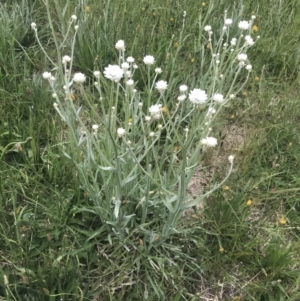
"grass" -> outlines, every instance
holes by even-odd
[[[253,14],[258,15],[255,21],[261,38],[249,52],[253,70],[248,83],[232,102],[218,117],[215,127],[219,133],[220,146],[213,152],[204,156],[205,168],[201,173],[199,186],[206,187],[222,179],[224,163],[230,153],[236,155],[234,172],[226,183],[206,200],[202,207],[184,218],[178,226],[178,233],[162,245],[147,250],[139,231],[132,231],[127,239],[134,248],[130,253],[115,241],[110,242],[78,177],[74,176],[74,166],[63,153],[66,129],[54,110],[48,86],[39,75],[50,68],[34,37],[30,25],[33,20],[38,24],[41,41],[53,59],[55,50],[43,1],[11,1],[0,3],[0,98],[0,295],[0,300],[226,300],[251,300],[263,301],[300,300],[299,281],[299,234],[299,125],[298,106],[299,16],[300,4],[296,1],[244,1],[243,5],[231,5],[232,1],[221,1],[217,7],[211,2],[199,3],[193,0],[180,1],[108,1],[100,4],[96,1],[70,1],[54,0],[49,12],[57,38],[60,42],[67,30],[70,15],[76,11],[80,24],[75,51],[75,70],[89,75],[92,82],[91,71],[102,68],[118,60],[113,46],[118,39],[125,39],[127,53],[141,61],[145,54],[152,54],[164,71],[162,76],[176,87],[183,82],[191,86],[203,85],[201,76],[206,69],[209,50],[200,32],[199,20],[214,27],[221,27],[224,10],[228,9],[228,16],[247,18]],[[82,102],[79,91],[74,91],[76,106]],[[183,10],[187,12],[186,26],[182,27]],[[71,41],[65,40],[65,49],[69,49]],[[140,71],[139,84],[142,88],[143,75]],[[88,123],[91,117],[85,112]]]

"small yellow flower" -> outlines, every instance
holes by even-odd
[[[90,12],[90,8],[91,7],[87,6],[86,5],[85,10],[88,14]]]
[[[72,94],[71,92],[70,96],[73,102],[75,100],[76,98],[73,92]]]
[[[132,118],[129,118],[128,123],[132,123]]]
[[[219,252],[222,253],[225,251],[223,247],[220,247]]]
[[[257,25],[253,25],[252,30],[255,34],[259,29],[259,27]]]
[[[170,19],[170,22],[174,22],[174,18],[172,16]]]
[[[146,11],[144,10],[147,8],[143,7],[141,9],[142,11]]]
[[[178,48],[179,44],[180,43],[176,42],[174,44],[174,48]]]
[[[206,3],[204,2],[202,2],[202,6],[205,7],[206,5]]]
[[[291,141],[288,145],[289,147],[292,146],[292,142]]]
[[[225,186],[222,188],[226,191],[230,190],[230,187],[229,186]]]
[[[247,206],[251,206],[252,204],[252,200],[250,199],[248,199],[246,203]]]
[[[247,92],[245,91],[241,94],[243,94],[243,96],[247,96]]]
[[[161,110],[163,114],[167,114],[168,112],[168,110],[166,106],[165,106],[161,108]]]
[[[281,225],[285,225],[287,222],[287,220],[283,217],[282,216],[279,220],[279,222]]]
[[[255,76],[254,80],[257,81],[259,81],[259,77],[257,76]]]
[[[193,64],[195,62],[195,58],[192,58],[191,61]]]
[[[233,113],[230,117],[230,119],[234,119],[235,117],[235,115]]]

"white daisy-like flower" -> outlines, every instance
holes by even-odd
[[[76,32],[79,28],[79,25],[75,25],[74,28]]]
[[[179,87],[179,91],[182,93],[184,93],[188,90],[188,86],[186,85],[180,85]]]
[[[156,84],[156,88],[159,92],[163,92],[167,89],[168,85],[166,81],[162,80],[158,81]]]
[[[133,86],[134,85],[134,81],[131,79],[130,79],[126,81],[126,85],[129,86]]]
[[[51,77],[52,76],[51,72],[44,72],[42,75],[44,79],[48,79],[48,81]]]
[[[231,45],[234,46],[236,45],[237,39],[236,38],[232,38],[232,40],[230,42]]]
[[[84,83],[86,79],[86,77],[83,73],[79,72],[77,74],[76,72],[73,76],[73,81],[76,83]]]
[[[75,21],[77,20],[77,16],[76,15],[72,15],[71,18],[74,22]]]
[[[146,122],[150,122],[151,121],[151,117],[150,116],[146,116],[145,119]]]
[[[121,127],[122,128],[118,128],[117,131],[118,138],[119,136],[120,138],[124,136],[126,133],[125,129]]]
[[[241,30],[245,30],[249,29],[250,25],[248,21],[240,21],[238,25],[238,26]]]
[[[125,60],[129,63],[134,63],[135,59],[131,56],[130,56]]]
[[[182,94],[183,95],[179,95],[177,99],[180,103],[181,102],[185,100],[186,99],[186,95]]]
[[[225,19],[225,25],[228,26],[232,24],[233,22],[233,20],[229,18],[227,19]]]
[[[252,65],[248,64],[249,65],[246,65],[245,69],[249,71],[250,73],[252,70]]]
[[[238,54],[237,59],[241,62],[243,62],[247,60],[247,54],[246,54],[240,53],[242,54]]]
[[[155,104],[157,105],[153,105],[149,108],[149,112],[152,118],[155,119],[160,119],[161,117],[161,105],[159,104]]]
[[[115,82],[119,82],[121,78],[122,78],[124,73],[123,69],[122,69],[117,65],[109,65],[109,66],[105,68],[104,75],[107,78]]]
[[[253,46],[255,42],[254,41],[250,35],[246,35],[245,37],[246,45]]]
[[[130,67],[128,62],[123,62],[121,65],[122,69],[126,70],[130,69],[128,68]]]
[[[155,133],[154,132],[150,132],[149,135],[150,137],[154,137],[155,135]]]
[[[155,73],[157,74],[161,74],[162,73],[162,69],[160,68],[155,68]]]
[[[189,96],[189,100],[194,104],[197,105],[205,103],[207,99],[207,95],[205,91],[200,89],[194,89],[190,92]]]
[[[93,73],[94,75],[97,79],[100,78],[100,71],[94,71]]]
[[[212,28],[210,25],[206,25],[204,28],[204,31],[209,32],[213,29]]]
[[[217,144],[217,139],[213,137],[207,137],[203,139],[202,138],[201,143],[204,145],[211,147],[215,147]]]
[[[117,41],[117,43],[115,44],[115,48],[118,50],[126,51],[125,50],[125,44],[123,40],[121,40]]]
[[[143,60],[144,63],[149,66],[154,64],[155,60],[155,58],[151,55],[146,55]]]
[[[34,22],[31,23],[31,27],[33,30],[37,30],[36,25],[36,23]]]
[[[96,124],[92,125],[92,127],[93,131],[97,131],[99,127],[99,125]]]
[[[64,65],[70,62],[71,62],[71,57],[67,55],[66,55],[62,57],[62,62]]]
[[[229,155],[228,160],[232,165],[234,158],[234,156],[233,155]]]
[[[224,99],[223,95],[219,93],[217,93],[213,95],[213,100],[219,103],[222,103]]]

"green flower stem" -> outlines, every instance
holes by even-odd
[[[61,76],[62,78],[63,76],[63,72],[62,61],[61,56],[60,49],[56,35],[53,24],[52,19],[50,13],[50,9],[49,0],[44,0],[45,2],[47,14],[48,19],[50,28],[51,28],[52,36],[55,44],[57,57],[58,61],[59,72]]]

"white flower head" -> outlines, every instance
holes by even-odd
[[[157,74],[161,74],[162,73],[162,69],[160,68],[155,68],[155,73]]]
[[[150,122],[151,121],[151,117],[150,116],[146,116],[145,119],[146,122]]]
[[[232,24],[233,20],[229,18],[227,19],[225,19],[225,25],[228,26]]]
[[[134,81],[131,79],[130,79],[126,81],[126,85],[129,86],[133,86],[134,85]]]
[[[217,144],[217,139],[213,137],[207,137],[203,139],[202,138],[201,143],[204,145],[211,147],[215,147]]]
[[[128,62],[123,62],[121,65],[122,69],[126,70],[130,69],[128,68],[130,67]]]
[[[130,56],[125,60],[129,63],[134,63],[135,59],[131,56]]]
[[[149,135],[150,137],[154,137],[155,135],[155,133],[154,132],[150,132]]]
[[[71,18],[74,22],[75,21],[77,20],[77,16],[76,15],[72,15]]]
[[[255,42],[254,41],[250,35],[246,35],[245,37],[246,45],[253,46]]]
[[[161,117],[161,105],[159,104],[155,104],[157,105],[153,105],[149,108],[149,112],[152,118],[155,119],[160,119]]]
[[[229,155],[228,160],[232,165],[234,158],[234,156],[233,155]]]
[[[115,45],[115,47],[118,51],[119,50],[125,51],[125,44],[123,40],[119,40]]]
[[[117,131],[118,138],[119,137],[123,137],[124,136],[126,132],[124,128],[120,127],[122,128],[118,128]]]
[[[109,65],[109,66],[105,68],[104,75],[107,78],[115,82],[119,82],[121,78],[122,78],[124,73],[123,69],[122,69],[117,65]]]
[[[66,55],[62,57],[62,62],[64,65],[70,62],[71,62],[71,57],[67,55]]]
[[[236,38],[232,38],[232,40],[230,42],[231,45],[234,46],[236,45],[237,39]]]
[[[36,27],[36,23],[34,22],[31,23],[31,28],[36,31],[38,29]]]
[[[79,72],[77,74],[76,72],[73,76],[73,81],[76,83],[84,83],[86,79],[86,77],[83,73]]]
[[[249,64],[247,65],[246,65],[245,69],[250,72],[252,71],[252,66],[253,65]]]
[[[75,25],[74,28],[76,32],[79,28],[79,25]]]
[[[188,90],[188,86],[186,85],[180,85],[179,87],[179,91],[182,93],[184,93]]]
[[[213,29],[212,28],[210,25],[206,25],[204,28],[204,31],[209,32]]]
[[[248,21],[240,21],[238,25],[238,26],[241,30],[245,30],[249,29],[250,25]]]
[[[94,71],[93,73],[94,75],[97,79],[100,78],[100,71]]]
[[[159,92],[163,92],[167,89],[168,85],[166,81],[162,80],[158,81],[156,84],[156,88]]]
[[[99,127],[99,125],[96,124],[92,125],[92,127],[93,131],[97,131]]]
[[[207,99],[207,95],[205,91],[200,89],[194,89],[190,92],[189,97],[189,99],[193,104],[197,105],[205,103],[205,102]]]
[[[240,53],[242,54],[238,54],[237,59],[241,62],[243,62],[247,60],[247,54],[246,54]]]
[[[50,79],[52,75],[51,72],[43,72],[42,76],[43,76],[44,79],[48,79],[49,80]]]
[[[224,99],[223,95],[219,93],[217,93],[213,95],[213,100],[219,103],[222,103]]]
[[[146,55],[143,60],[144,63],[149,66],[154,64],[155,60],[153,56],[149,55]]]
[[[184,94],[180,95],[179,95],[177,99],[179,102],[182,102],[186,99],[186,95]]]

